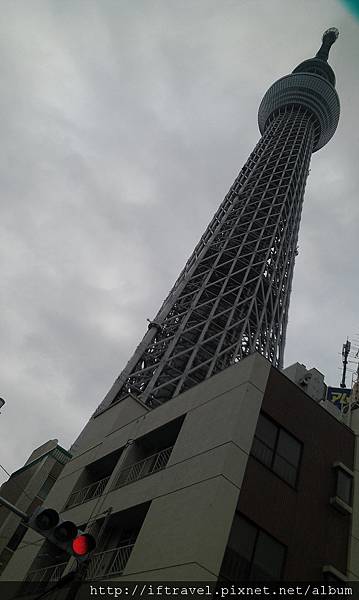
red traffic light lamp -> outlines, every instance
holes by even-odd
[[[96,545],[96,541],[94,537],[90,534],[84,533],[80,533],[72,542],[72,550],[73,554],[76,558],[84,560],[88,557],[89,553],[95,549]]]

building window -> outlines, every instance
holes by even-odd
[[[350,506],[351,506],[352,502],[352,487],[353,479],[351,475],[342,470],[338,468],[337,471],[337,487],[336,496],[340,498],[344,502]]]
[[[236,514],[233,523],[226,551],[224,557],[221,570],[221,575],[231,581],[279,581],[282,576],[286,550],[285,546],[276,540],[263,530],[259,528],[245,518],[240,515]]]
[[[353,472],[341,462],[336,462],[333,466],[335,473],[335,491],[334,496],[330,499],[330,503],[337,509],[344,514],[351,514],[352,510],[353,482]]]
[[[37,495],[40,499],[44,500],[45,499],[52,488],[56,481],[57,480],[53,476],[49,475],[43,484]]]
[[[8,542],[7,546],[10,550],[15,551],[19,545],[25,535],[27,531],[27,526],[23,525],[25,524],[20,524],[15,531],[15,532]]]
[[[254,457],[273,471],[282,479],[294,487],[297,481],[302,449],[302,445],[299,441],[286,431],[262,414],[260,413],[252,446],[251,453]]]

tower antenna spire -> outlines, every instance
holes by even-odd
[[[336,27],[332,27],[325,31],[322,37],[322,44],[316,55],[316,57],[326,62],[327,62],[331,46],[334,44],[339,35],[339,31]]]

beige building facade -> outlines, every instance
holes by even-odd
[[[239,495],[270,368],[269,363],[258,355],[254,355],[152,411],[130,397],[90,421],[82,434],[77,453],[63,470],[57,484],[48,495],[46,505],[61,511],[61,516],[80,525],[87,524],[101,536],[98,549],[103,552],[92,569],[92,577],[109,576],[151,580],[215,580],[218,576]],[[26,544],[18,550],[3,576],[6,581],[40,577],[47,568],[48,578],[61,563],[49,564],[36,559],[44,539],[30,530],[24,540]]]
[[[129,396],[91,419],[73,447],[74,456],[65,466],[46,500],[46,506],[57,509],[63,518],[84,527],[95,535],[98,543],[87,569],[87,580],[158,581],[216,581],[219,576],[229,579],[316,580],[327,577],[347,578],[352,499],[338,485],[338,472],[350,475],[354,469],[354,433],[258,354],[254,354],[153,410]],[[45,540],[30,530],[3,573],[3,580],[22,581],[55,581],[73,568],[74,560],[63,554],[53,552]],[[310,540],[310,550],[305,557],[302,548]],[[358,560],[353,554],[352,566]]]

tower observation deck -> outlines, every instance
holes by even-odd
[[[330,48],[338,36],[338,29],[332,28],[324,33],[321,47],[315,57],[301,63],[289,74],[275,82],[265,94],[259,108],[258,119],[261,138],[224,199],[159,311],[127,365],[93,416],[95,416],[130,393],[152,408],[163,403],[257,350],[275,366],[282,367],[292,280],[305,185],[312,153],[323,147],[332,138],[338,123],[340,110],[334,73],[327,61]]]

